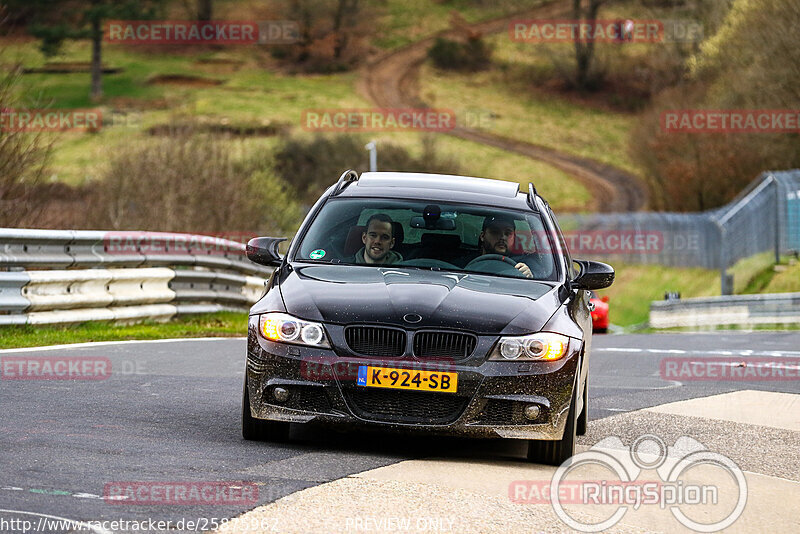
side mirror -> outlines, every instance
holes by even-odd
[[[255,263],[267,266],[279,266],[283,259],[278,250],[278,245],[282,242],[287,240],[287,238],[261,237],[250,239],[246,246],[246,255],[249,260]]]
[[[584,260],[574,260],[580,267],[580,271],[576,278],[572,280],[572,286],[577,289],[594,290],[606,288],[613,284],[615,273],[614,269],[609,265],[601,262]]]

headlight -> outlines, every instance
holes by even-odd
[[[560,334],[550,333],[538,333],[525,336],[501,337],[490,355],[489,360],[528,360],[553,361],[562,358],[566,353],[569,343],[569,338]]]
[[[284,313],[267,313],[260,316],[259,325],[259,332],[265,339],[276,342],[288,343],[326,348],[330,348],[323,328],[321,324],[300,319]]]

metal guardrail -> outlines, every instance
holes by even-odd
[[[768,294],[707,297],[660,301],[651,302],[649,317],[649,323],[652,328],[674,328],[681,327],[702,328],[732,325],[741,326],[751,326],[769,324],[800,324],[800,293],[783,293],[781,294]]]
[[[69,323],[99,320],[132,322],[145,319],[166,320],[176,315],[191,313],[207,313],[225,310],[246,310],[262,296],[271,269],[252,263],[245,257],[245,244],[210,236],[170,233],[49,230],[0,228],[0,324],[30,324]]]

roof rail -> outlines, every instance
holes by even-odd
[[[538,194],[534,185],[532,182],[529,182],[528,189],[527,202],[530,207],[535,210],[537,209],[535,201],[535,198]]]
[[[330,195],[332,197],[338,195],[349,183],[353,182],[358,181],[359,177],[356,171],[349,169],[342,174]]]

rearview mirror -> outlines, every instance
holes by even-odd
[[[279,266],[283,258],[278,251],[278,245],[282,242],[287,240],[287,238],[264,237],[259,237],[249,240],[246,246],[246,255],[249,260],[255,263],[267,266]]]
[[[585,260],[574,260],[580,267],[580,272],[572,281],[572,287],[576,289],[595,290],[606,288],[613,284],[615,273],[614,269],[609,265],[601,262]]]

